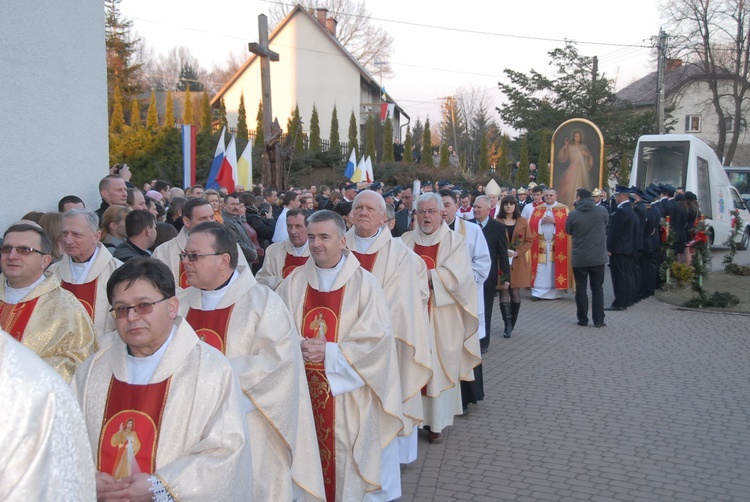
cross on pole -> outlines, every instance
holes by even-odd
[[[281,144],[281,129],[277,120],[273,118],[271,96],[270,61],[279,62],[279,54],[269,49],[268,27],[267,16],[262,13],[259,17],[259,43],[249,43],[249,51],[257,55],[260,60],[263,117],[266,153],[263,157],[263,165],[262,182],[266,187],[274,185],[278,191],[284,190],[284,174]]]

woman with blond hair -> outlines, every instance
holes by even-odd
[[[126,240],[127,236],[125,222],[125,218],[130,211],[126,206],[116,205],[110,205],[104,212],[102,216],[101,227],[101,235],[100,240],[107,248],[111,253],[120,244]]]
[[[51,263],[55,263],[59,261],[64,253],[64,248],[62,240],[62,213],[56,212],[50,212],[43,214],[39,221],[39,224],[47,235],[49,236],[53,246],[51,255],[52,259]]]
[[[201,197],[209,202],[214,212],[214,221],[221,223],[223,223],[220,204],[221,202],[221,197],[217,190],[209,189],[204,191]]]

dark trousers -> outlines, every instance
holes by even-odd
[[[480,339],[480,348],[489,348],[491,327],[493,304],[497,292],[494,286],[491,288],[485,287],[484,290],[485,322],[485,338]]]
[[[575,298],[577,309],[577,320],[588,323],[588,303],[587,286],[590,286],[592,294],[592,319],[595,325],[599,325],[604,323],[604,303],[603,286],[605,270],[605,265],[585,267],[573,267],[573,271],[576,288]]]
[[[640,257],[641,269],[641,283],[643,292],[642,297],[647,298],[654,295],[658,273],[658,253],[654,252],[642,253]]]
[[[630,304],[633,304],[641,300],[643,296],[642,274],[641,265],[641,252],[637,251],[632,260],[632,270],[631,281],[632,291]]]
[[[628,276],[632,272],[631,261],[631,256],[622,254],[612,254],[610,257],[610,270],[615,298],[612,305],[619,308],[627,308],[631,295],[631,288]]]

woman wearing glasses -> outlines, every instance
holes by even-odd
[[[508,255],[511,267],[510,288],[506,289],[499,289],[500,295],[501,312],[503,309],[502,304],[510,303],[511,319],[511,326],[515,327],[520,307],[520,289],[531,287],[530,279],[531,275],[529,253],[533,241],[527,220],[521,216],[516,198],[510,194],[500,200],[501,211],[496,219],[506,226],[508,234]],[[506,330],[503,337],[510,338],[512,330]]]

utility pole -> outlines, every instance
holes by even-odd
[[[657,84],[656,117],[656,128],[657,134],[664,134],[665,112],[665,79],[667,42],[668,36],[660,27],[657,43]]]
[[[591,101],[590,114],[591,118],[595,116],[597,109],[597,101],[598,97],[596,91],[597,87],[598,69],[598,56],[593,56],[592,67],[592,77],[590,97]]]
[[[283,157],[281,146],[281,129],[277,120],[273,120],[271,94],[270,61],[279,62],[279,54],[270,50],[269,45],[267,17],[263,14],[258,16],[259,24],[259,43],[249,43],[249,51],[257,55],[260,60],[262,95],[262,102],[266,152],[263,156],[263,166],[262,181],[265,186],[274,186],[280,191],[284,189],[284,180]]]

